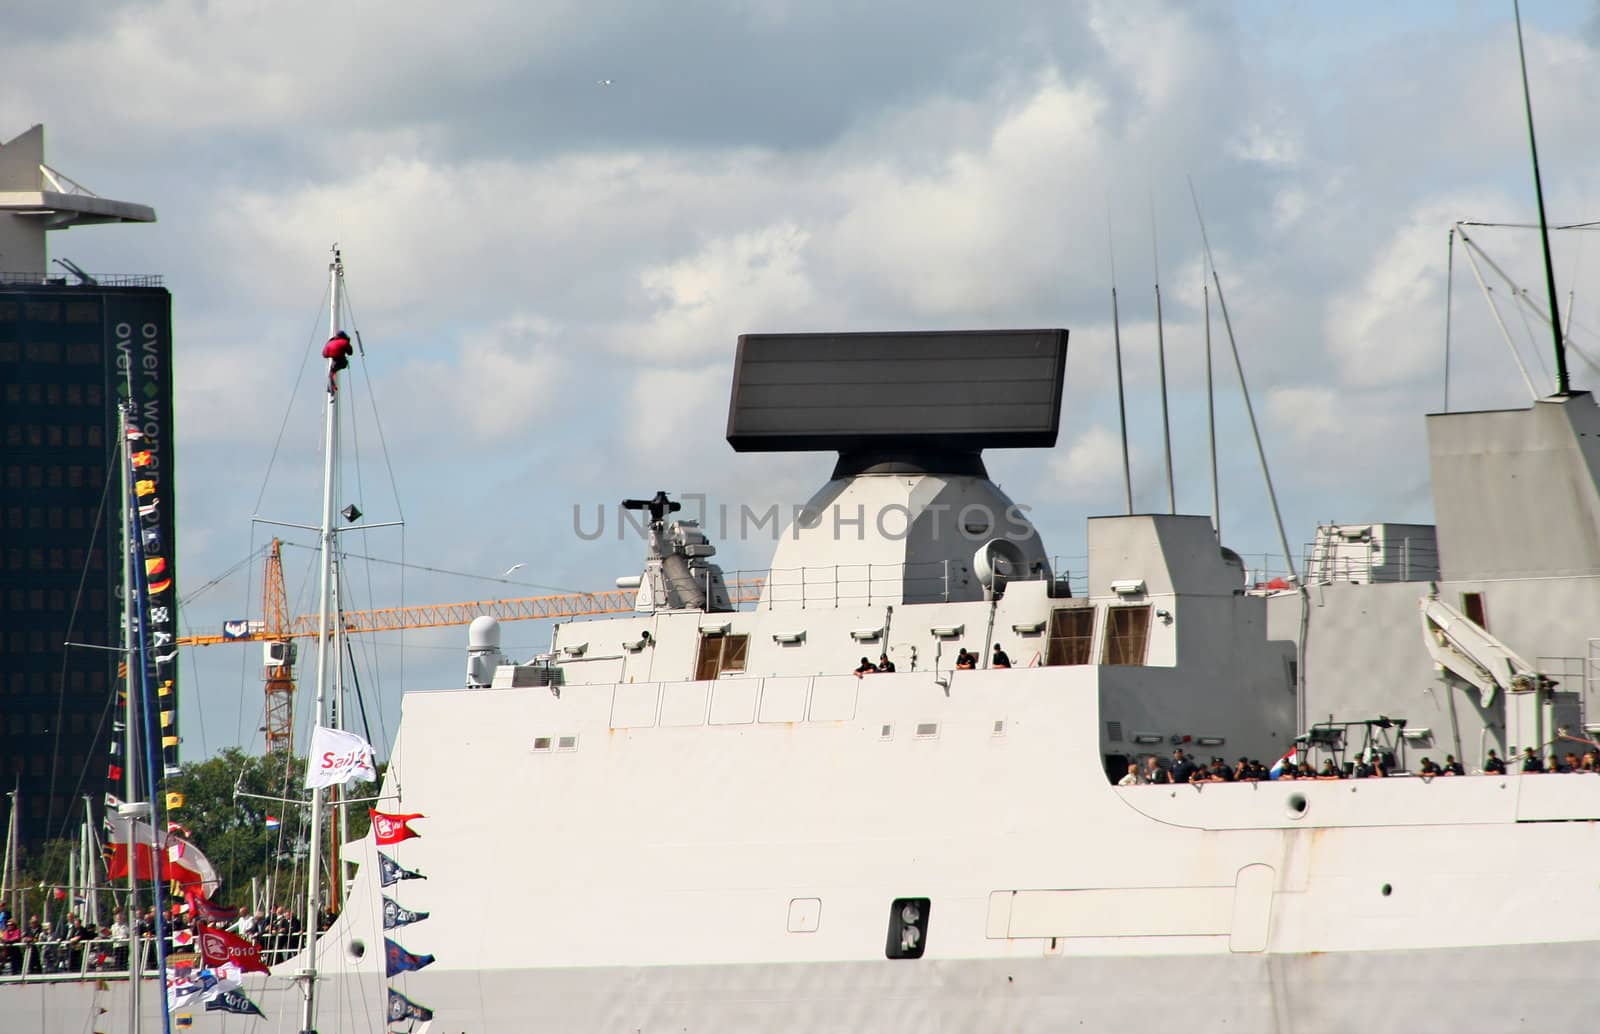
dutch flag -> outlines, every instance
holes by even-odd
[[[265,828],[269,831],[278,830],[281,824],[280,820],[276,817],[269,814],[265,816]]]
[[[1275,780],[1281,777],[1286,765],[1293,766],[1298,764],[1297,757],[1298,745],[1292,745],[1290,749],[1272,765],[1269,771],[1269,778]]]

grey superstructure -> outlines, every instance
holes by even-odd
[[[855,428],[830,481],[784,534],[752,606],[738,610],[704,529],[676,520],[665,497],[637,502],[654,523],[633,614],[559,625],[547,655],[502,655],[493,619],[471,629],[467,688],[409,693],[384,793],[423,835],[384,850],[426,876],[382,890],[371,838],[345,849],[361,865],[344,913],[322,942],[320,1030],[383,1030],[382,892],[431,917],[404,929],[405,947],[438,959],[392,983],[436,1012],[428,1031],[1577,1030],[1600,1004],[1592,958],[1600,947],[1600,779],[1587,773],[1115,786],[1110,776],[1172,748],[1272,762],[1301,737],[1303,758],[1377,749],[1412,769],[1423,752],[1465,761],[1470,773],[1494,747],[1501,755],[1584,736],[1590,636],[1596,634],[1598,412],[1587,393],[1537,402],[1530,410],[1430,416],[1437,525],[1320,528],[1304,586],[1249,585],[1240,558],[1218,543],[1207,517],[1136,515],[1090,519],[1087,594],[1070,595],[1033,528],[983,472],[985,432],[1054,438],[1061,362],[1042,426],[981,426],[981,353],[954,357],[939,387],[969,426],[955,446],[906,438],[907,425]],[[0,987],[29,1016],[28,1030],[81,1031],[92,991],[83,985]],[[249,1029],[290,1029],[296,960],[245,986],[272,1018]],[[884,358],[899,348],[883,334],[826,341]],[[1065,332],[1005,339],[1064,361]],[[891,659],[895,673],[852,674],[861,656]],[[977,654],[975,669],[957,668],[957,650]]]

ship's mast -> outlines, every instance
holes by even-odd
[[[330,358],[325,407],[323,499],[320,531],[320,578],[316,684],[313,725],[322,725],[327,703],[328,671],[332,633],[329,626],[334,526],[333,496],[338,443],[337,394],[333,362]],[[297,976],[304,984],[303,1032],[315,1032],[318,924],[321,912],[321,842],[323,815],[322,787],[312,787],[311,795],[308,891],[306,899],[306,966]],[[341,305],[342,261],[336,245],[329,267],[330,285],[329,338],[337,335]]]
[[[132,537],[131,488],[127,474],[130,462],[130,449],[128,412],[125,406],[119,409],[119,469],[124,565],[123,592],[124,724],[124,803],[130,805],[139,800],[136,755],[139,740],[133,667],[138,657],[135,639],[137,621],[133,601],[137,583]],[[124,913],[128,934],[129,960],[129,1032],[139,1034],[141,1027],[140,994],[140,941],[136,928],[138,901],[137,857],[138,851],[136,820],[130,815],[120,815],[119,819],[128,838],[127,900]]]

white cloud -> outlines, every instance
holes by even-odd
[[[671,263],[644,269],[640,275],[641,286],[659,311],[644,325],[621,328],[615,343],[621,351],[649,356],[655,361],[727,354],[730,327],[752,330],[807,329],[817,317],[815,292],[806,271],[806,250],[809,234],[790,221],[711,241],[694,254]]]
[[[1123,480],[1122,452],[1118,436],[1107,427],[1096,425],[1080,433],[1062,454],[1059,450],[1050,460],[1050,469],[1056,480],[1073,495],[1090,496],[1109,494],[1113,488],[1121,488]],[[1142,466],[1143,452],[1133,447],[1130,456],[1131,465]]]

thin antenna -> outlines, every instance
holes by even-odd
[[[1449,414],[1449,387],[1453,284],[1453,256],[1456,227],[1452,225],[1447,241],[1446,322],[1445,326],[1444,355],[1443,411]]]
[[[1213,380],[1212,346],[1210,317],[1209,286],[1203,279],[1206,379],[1212,498],[1212,520],[1217,541],[1221,543],[1220,514],[1220,503],[1216,441],[1216,431]]]
[[[1169,500],[1169,513],[1176,514],[1176,508],[1166,374],[1164,351],[1164,336],[1159,276],[1159,258],[1153,200],[1152,196],[1149,201],[1151,220],[1152,253],[1155,282],[1154,286],[1158,347],[1158,360],[1165,458],[1165,468]]]
[[[1557,395],[1569,395],[1570,388],[1551,253],[1538,159],[1520,16],[1520,3],[1514,0],[1514,10],[1517,33],[1517,40],[1535,185],[1548,295],[1557,370]]]
[[[1296,672],[1296,690],[1297,728],[1305,728],[1305,666],[1306,646],[1309,628],[1309,591],[1299,578],[1289,545],[1248,389],[1223,290],[1210,247],[1197,193],[1189,177],[1189,186],[1201,232],[1206,261],[1214,284],[1218,289],[1218,300],[1236,367],[1241,389],[1281,546],[1292,583],[1298,587],[1302,600]]]
[[[1114,246],[1108,197],[1107,201],[1108,253],[1111,274],[1114,342],[1120,427],[1120,434],[1125,490],[1125,512],[1130,516],[1133,512],[1133,502],[1123,375],[1123,369],[1115,269]]]

